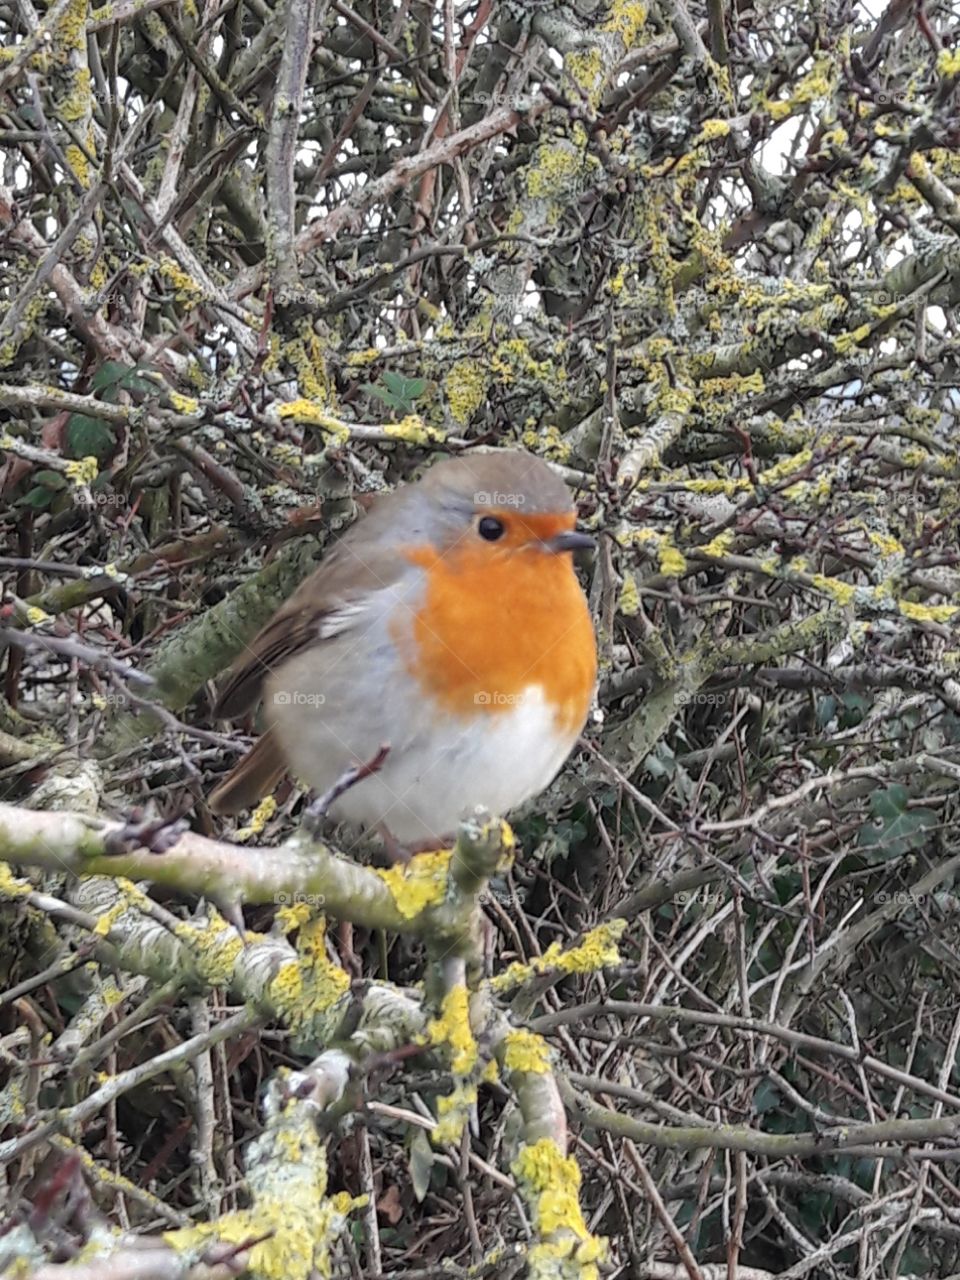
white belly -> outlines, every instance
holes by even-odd
[[[348,732],[330,702],[318,704],[312,714],[298,718],[296,735],[286,733],[283,740],[294,771],[319,793],[331,787],[352,764],[372,758],[382,743],[391,747],[381,770],[356,784],[331,807],[331,817],[365,829],[383,823],[400,842],[412,843],[454,833],[460,820],[479,805],[501,817],[550,784],[574,745],[576,734],[561,735],[539,686],[531,686],[509,707],[480,706],[467,718],[450,715],[423,695],[410,702],[383,688],[381,702]]]
[[[397,839],[410,841],[453,834],[459,821],[480,804],[496,816],[504,815],[547,786],[559,770],[575,741],[575,736],[560,739],[551,709],[545,704],[540,686],[531,686],[518,703],[505,710],[489,711],[481,724],[448,716],[407,746],[389,755],[381,771],[344,795],[335,808],[335,815],[363,827],[382,821]]]

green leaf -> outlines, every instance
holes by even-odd
[[[766,1112],[783,1107],[783,1098],[775,1084],[765,1078],[759,1084],[754,1093],[753,1102],[753,1108],[757,1115],[762,1115]]]
[[[901,856],[908,851],[922,847],[926,841],[928,832],[936,826],[938,819],[934,811],[922,808],[908,809],[909,792],[901,784],[892,784],[885,789],[872,793],[869,806],[874,819],[859,831],[858,844],[872,855],[872,861],[884,861]]]
[[[108,403],[115,403],[120,390],[134,391],[148,394],[157,392],[158,384],[141,374],[149,371],[147,366],[137,364],[131,367],[115,361],[105,361],[97,370],[91,379],[93,388],[98,397]]]
[[[421,378],[409,378],[397,373],[389,371],[384,373],[382,385],[367,383],[362,388],[369,394],[379,399],[394,411],[403,414],[411,412],[415,401],[425,390],[428,384],[426,380]]]
[[[99,462],[104,462],[113,452],[116,446],[116,438],[110,426],[102,420],[81,414],[72,414],[68,420],[66,430],[66,453],[70,458],[79,459],[88,456],[95,456]]]
[[[41,469],[33,473],[33,479],[36,484],[48,490],[56,492],[67,488],[67,481],[64,475],[57,471],[45,469]]]
[[[410,1142],[410,1156],[409,1163],[412,1185],[418,1203],[422,1203],[430,1187],[430,1180],[434,1162],[434,1153],[424,1130],[417,1128]]]
[[[832,695],[827,695],[817,700],[816,709],[816,720],[819,728],[825,728],[832,720],[836,714],[837,704],[837,699]]]
[[[91,381],[95,392],[99,393],[100,398],[111,403],[115,401],[116,393],[128,371],[128,367],[116,361],[105,361],[96,371],[93,375]]]
[[[892,784],[883,790],[873,792],[870,797],[870,810],[878,819],[889,820],[894,819],[906,810],[909,793],[906,788],[899,784]]]
[[[402,410],[402,403],[398,398],[388,391],[373,384],[367,383],[362,386],[370,395],[380,400],[393,410]]]
[[[19,507],[27,507],[36,510],[46,510],[51,504],[55,496],[55,492],[40,485],[36,485],[14,504]]]
[[[412,402],[423,393],[426,387],[426,380],[419,378],[410,379],[400,374],[388,371],[383,374],[383,382],[388,391],[403,401]]]

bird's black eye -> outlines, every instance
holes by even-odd
[[[485,540],[493,542],[502,537],[505,532],[505,527],[502,521],[492,516],[485,516],[480,519],[478,526],[479,535]]]

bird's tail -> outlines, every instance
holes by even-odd
[[[266,795],[273,791],[286,772],[287,766],[272,729],[264,733],[250,750],[215,789],[209,797],[209,807],[213,813],[221,815],[235,814],[240,811],[254,806]]]

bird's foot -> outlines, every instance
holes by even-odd
[[[329,789],[311,803],[304,813],[303,824],[309,835],[314,838],[318,838],[324,821],[331,806],[346,792],[362,780],[379,771],[391,750],[389,744],[382,744],[376,754],[369,761],[351,766],[341,776]]]
[[[381,823],[376,827],[382,839],[384,852],[391,865],[409,863],[412,857],[421,853],[432,852],[448,849],[452,842],[452,837],[428,837],[419,841],[402,843],[390,832],[386,825]]]

